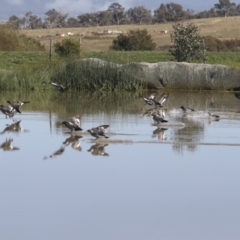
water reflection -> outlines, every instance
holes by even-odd
[[[63,154],[65,150],[65,146],[61,146],[58,150],[54,151],[51,155],[47,156],[44,157],[44,161],[45,160],[49,158],[53,158],[59,156]]]
[[[93,145],[92,145],[87,151],[91,153],[92,155],[97,156],[109,156],[109,154],[105,152],[105,147],[109,145],[105,143],[106,144],[102,143],[97,143]]]
[[[71,146],[74,150],[81,151],[82,151],[82,148],[81,148],[79,139],[83,137],[79,135],[72,135],[71,133],[71,136],[65,139],[66,140],[62,143],[66,146],[71,145]]]
[[[5,151],[10,151],[19,150],[19,148],[12,145],[13,139],[11,138],[7,139],[0,145],[0,149],[1,148]]]
[[[13,120],[14,122],[11,124],[7,124],[7,126],[3,129],[4,130],[0,133],[3,134],[7,132],[18,132],[16,133],[21,132],[28,132],[28,130],[22,128],[20,124],[21,122],[21,120],[16,121],[17,120]]]

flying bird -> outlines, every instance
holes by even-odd
[[[16,111],[13,107],[9,105],[10,106],[6,106],[0,105],[0,109],[2,112],[2,113],[6,115],[6,119],[7,117],[12,118],[16,112]]]
[[[31,101],[24,101],[20,102],[22,101],[15,102],[7,101],[8,104],[9,102],[9,104],[12,108],[16,110],[16,112],[20,113],[21,115],[20,107],[25,104],[29,103]]]
[[[158,107],[163,107],[163,103],[168,99],[169,95],[168,93],[164,93],[158,98],[154,97],[153,100],[155,104],[156,107],[160,106]]]

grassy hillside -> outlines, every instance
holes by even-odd
[[[82,51],[107,51],[112,42],[116,35],[108,35],[103,37],[91,36],[90,35],[91,32],[101,32],[104,30],[112,30],[127,31],[131,29],[147,29],[152,36],[155,43],[160,47],[171,44],[170,35],[173,31],[172,27],[172,23],[168,23],[164,24],[142,25],[128,25],[96,27],[69,28],[47,29],[25,30],[20,30],[20,32],[29,36],[39,39],[41,43],[45,45],[48,50],[49,48],[49,42],[51,37],[54,42],[64,39],[55,35],[58,34],[70,32],[74,33],[74,36],[68,36],[79,39],[81,35]],[[223,39],[240,38],[240,15],[235,17],[228,17],[201,19],[196,19],[189,21],[184,22],[192,22],[199,27],[201,36],[206,36],[208,35]],[[166,30],[169,31],[165,34],[160,33],[161,30]]]

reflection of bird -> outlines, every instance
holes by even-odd
[[[163,93],[160,97],[156,99],[156,97],[153,98],[153,100],[155,104],[156,108],[158,105],[159,107],[163,107],[163,104],[167,99],[169,95],[168,93]]]
[[[190,113],[194,111],[195,111],[195,110],[191,108],[187,108],[183,106],[179,107],[182,109],[184,113]]]
[[[16,111],[13,107],[9,106],[6,106],[0,105],[0,109],[2,112],[2,113],[6,115],[6,119],[8,115],[9,118],[13,117]]]
[[[55,151],[51,156],[50,154],[50,157],[54,157],[58,155],[61,155],[64,151],[65,149],[62,145],[59,150]]]
[[[18,121],[13,123],[9,125],[8,123],[7,126],[1,133],[2,134],[6,132],[18,132],[22,131],[22,129],[20,125],[21,120]]]
[[[24,104],[29,103],[29,101],[27,101],[19,102],[21,101],[17,102],[13,102],[7,101],[11,107],[17,111],[17,112],[21,114],[20,107]]]
[[[66,139],[63,143],[64,144],[67,146],[70,144],[71,144],[72,148],[76,150],[81,151],[82,149],[80,145],[79,138],[83,137],[82,136],[72,135]]]
[[[154,135],[158,135],[158,139],[161,140],[165,140],[166,139],[165,134],[165,130],[166,132],[167,128],[158,128],[154,130],[153,133]]]
[[[99,156],[109,156],[109,154],[105,152],[105,149],[104,148],[109,144],[101,144],[97,143],[93,145],[90,147],[91,148],[86,151],[91,152],[92,155]]]
[[[161,123],[168,122],[167,120],[163,120],[165,119],[160,116],[155,112],[152,113],[153,120],[157,123]]]
[[[236,98],[240,99],[240,93],[236,93],[234,94]]]
[[[63,124],[68,128],[72,131],[70,132],[77,131],[82,131],[82,128],[78,126],[78,125],[70,121],[63,121],[62,124]]]
[[[220,118],[220,116],[218,115],[213,114],[209,112],[208,111],[209,117],[211,120],[216,120],[217,122]]]
[[[110,138],[109,137],[105,135],[105,129],[109,127],[109,125],[101,125],[95,128],[90,128],[92,129],[87,130],[93,137],[98,138],[102,137],[106,138]]]
[[[6,141],[1,144],[0,147],[1,148],[5,151],[9,151],[18,150],[20,149],[17,147],[12,146],[12,144],[11,144],[13,140],[14,139],[6,139]]]

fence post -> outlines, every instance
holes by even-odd
[[[52,37],[50,40],[50,44],[49,57],[50,61],[52,58]]]

